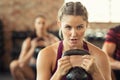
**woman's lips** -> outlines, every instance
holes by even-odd
[[[72,44],[76,44],[78,40],[79,39],[70,39],[70,41]]]

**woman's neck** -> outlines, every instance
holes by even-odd
[[[68,44],[66,43],[68,42],[63,41],[63,46],[64,46],[63,50],[65,51],[71,49],[83,49],[83,41],[82,41],[77,45],[76,46],[72,46]]]
[[[44,38],[48,37],[48,33],[46,32],[41,32],[36,34],[38,35],[36,36]]]

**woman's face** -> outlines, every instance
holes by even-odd
[[[39,18],[36,18],[35,23],[35,29],[37,32],[41,32],[46,28],[45,23],[45,19],[41,17],[37,17]]]
[[[80,16],[65,15],[65,17],[64,15],[60,23],[61,28],[63,36],[64,41],[68,44],[72,46],[76,46],[80,45],[82,40],[83,40],[84,34],[87,27],[87,22],[83,20],[84,19]]]

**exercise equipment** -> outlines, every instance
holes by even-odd
[[[46,47],[44,46],[39,46],[35,48],[34,53],[34,57],[37,58],[37,56],[40,50]]]
[[[71,68],[67,74],[66,75],[66,79],[69,80],[88,80],[89,76],[86,70],[81,67],[76,66],[76,67]],[[78,55],[89,55],[89,53],[87,51],[78,49],[74,49],[66,51],[65,51],[63,55],[63,56],[67,56]]]

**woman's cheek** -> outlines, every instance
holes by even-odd
[[[82,31],[77,33],[81,36],[83,36],[85,32],[85,30]]]
[[[69,31],[64,31],[66,30],[63,31],[64,37],[69,37],[70,33]]]
[[[68,36],[71,34],[70,31],[66,31],[65,35],[66,34]]]

